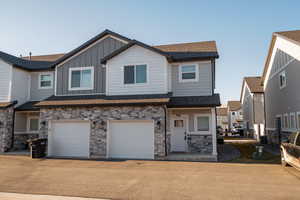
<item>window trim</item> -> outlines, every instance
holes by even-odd
[[[187,63],[185,64],[180,64],[179,67],[179,74],[178,72],[179,78],[179,82],[183,83],[186,82],[198,82],[199,80],[199,64],[197,63]],[[195,79],[182,79],[182,69],[184,66],[188,66],[190,65],[194,65],[195,67]]]
[[[194,132],[199,134],[202,135],[212,135],[212,126],[211,115],[209,114],[195,114],[194,117]],[[198,127],[197,124],[198,126],[197,122],[198,124],[197,119],[199,117],[208,117],[209,119],[209,130],[207,131],[198,131],[197,128]]]
[[[293,112],[289,114],[289,119],[290,117],[289,122],[289,129],[292,130],[296,130],[297,128],[296,129],[296,124],[295,113]],[[292,122],[291,117],[294,116],[294,127],[291,126]]]
[[[299,131],[300,127],[300,122],[299,124],[300,116],[299,118],[300,114],[300,111],[299,111],[297,112],[296,113],[296,118],[295,116],[296,120],[296,129],[298,129]]]
[[[289,128],[289,117],[288,113],[285,113],[283,116],[284,125],[283,129],[286,130],[290,129]],[[285,117],[287,117],[287,122],[285,121]]]
[[[142,85],[145,85],[149,84],[149,67],[148,67],[149,65],[145,63],[137,63],[135,64],[127,64],[123,65],[122,70],[122,75],[123,73],[122,78],[123,78],[122,83],[125,86]],[[144,83],[136,83],[136,66],[139,65],[145,65],[146,67],[146,82]],[[125,67],[128,66],[134,66],[134,83],[125,83]]]
[[[49,72],[42,72],[37,76],[39,76],[38,85],[38,89],[52,89],[53,87],[53,73]],[[51,79],[51,86],[42,87],[41,84],[41,80],[42,82],[41,77],[43,75],[50,75]]]
[[[286,87],[287,83],[286,73],[285,70],[281,72],[280,71],[278,78],[279,76],[279,88],[282,89]],[[281,85],[281,78],[280,78],[284,73],[285,80],[284,85]]]
[[[68,84],[69,82],[68,89],[69,91],[84,90],[93,90],[94,88],[94,67],[92,66],[88,66],[90,67],[79,67],[69,68],[69,79]],[[84,70],[91,70],[91,87],[77,87],[73,88],[71,87],[72,79],[72,72],[75,71],[82,71]],[[80,80],[80,85],[81,83],[81,78]]]
[[[27,132],[39,132],[40,128],[40,120],[38,116],[28,116],[27,119],[27,127],[26,128]],[[38,121],[38,130],[30,130],[30,120],[32,119],[37,119]]]

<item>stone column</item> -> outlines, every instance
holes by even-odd
[[[13,130],[13,116],[14,108],[12,107],[8,107],[10,108],[0,109],[0,152],[5,152],[9,150],[12,144]]]

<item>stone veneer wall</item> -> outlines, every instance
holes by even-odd
[[[11,107],[4,109],[0,109],[0,152],[4,152],[8,151],[12,144],[12,140],[13,134],[12,135],[13,127],[13,116],[14,108],[12,107]]]
[[[41,109],[40,112],[40,138],[46,138],[48,134],[49,128],[49,122],[52,120],[91,120],[90,147],[90,158],[106,158],[106,154],[107,150],[106,148],[107,134],[107,121],[110,120],[154,120],[155,132],[155,157],[161,157],[165,156],[165,114],[163,106],[124,106],[120,107],[71,107],[53,108]],[[160,124],[156,123],[160,120]]]
[[[195,135],[190,135],[190,139],[188,142],[188,147],[190,152],[195,153],[208,154],[212,154],[213,150],[213,146],[212,135],[197,135],[193,134]]]

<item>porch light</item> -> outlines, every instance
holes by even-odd
[[[161,127],[161,121],[157,121],[156,123],[159,128]]]
[[[44,127],[46,125],[46,121],[42,121],[41,123]]]

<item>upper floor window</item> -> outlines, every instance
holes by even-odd
[[[198,65],[194,64],[190,64],[188,65],[181,65],[179,68],[180,72],[179,70],[179,81],[182,82],[189,82],[198,81]]]
[[[279,75],[279,83],[280,89],[284,88],[286,85],[286,75],[285,71],[282,71]]]
[[[39,89],[51,89],[53,86],[53,74],[51,73],[40,73],[39,76]]]
[[[94,68],[92,67],[81,67],[77,68],[70,68],[69,71],[69,90],[91,90],[95,87],[93,86],[94,80]]]
[[[132,65],[124,66],[124,84],[133,84],[146,83],[147,81],[147,65],[143,64],[144,65]]]

